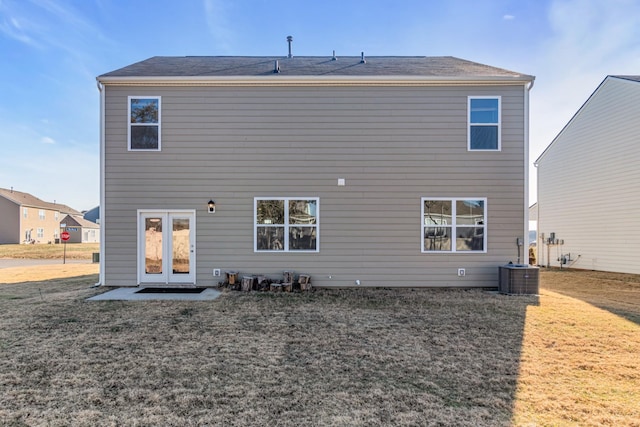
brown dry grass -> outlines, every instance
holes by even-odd
[[[526,426],[640,426],[640,276],[599,272],[556,270],[543,272],[540,305],[528,307],[523,344],[518,390],[514,414],[514,424]]]
[[[591,284],[573,273],[543,272],[540,301],[535,297],[512,297],[476,290],[321,290],[308,294],[253,294],[227,293],[214,302],[87,302],[86,297],[102,291],[88,288],[97,281],[97,275],[0,285],[0,425],[275,425],[282,426],[315,425],[359,426],[422,425],[463,426],[638,425],[638,358],[640,330],[638,323],[621,317],[580,300],[580,295],[564,295],[573,279],[582,281],[581,289]],[[638,299],[640,288],[636,284],[629,294]]]
[[[98,274],[99,268],[99,264],[53,264],[49,265],[45,265],[31,266],[27,268],[23,267],[13,267],[0,269],[0,284],[9,284],[29,282],[38,282],[47,281],[53,279],[60,279],[87,275]]]
[[[63,259],[65,249],[63,244],[37,244],[33,245],[17,244],[2,244],[0,247],[0,258],[38,259]],[[66,259],[83,259],[88,260],[92,259],[92,253],[99,252],[99,243],[78,243],[76,244],[66,244]]]

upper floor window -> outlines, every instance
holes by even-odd
[[[60,212],[56,211],[55,210],[54,215],[55,220],[58,220],[59,218],[59,213]]]
[[[451,198],[422,198],[422,252],[486,252],[486,199],[482,198],[465,199]]]
[[[27,218],[28,216],[28,210],[27,208],[23,208],[23,218]]]
[[[39,210],[39,219],[44,220],[45,218],[45,211],[43,210]]]
[[[295,251],[318,252],[318,216],[319,198],[255,198],[254,203],[254,213],[255,217],[254,224],[254,251],[284,252]]]
[[[140,97],[136,96],[128,96],[128,113],[129,117],[128,132],[128,144],[129,150],[143,150],[160,151],[161,147],[161,120],[160,118],[161,98],[157,96]]]
[[[481,151],[497,151],[501,150],[501,97],[468,97],[468,150]]]

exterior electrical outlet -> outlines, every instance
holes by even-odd
[[[458,276],[461,277],[465,276],[466,274],[466,270],[463,268],[459,268],[458,271]]]
[[[221,270],[219,269],[213,269],[213,275],[214,277],[218,277],[221,276]]]

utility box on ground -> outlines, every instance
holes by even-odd
[[[499,267],[499,292],[503,294],[518,295],[537,295],[539,292],[539,268],[527,265],[515,264],[509,264]]]

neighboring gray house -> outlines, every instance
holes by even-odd
[[[100,238],[100,226],[79,216],[75,217],[68,215],[61,220],[60,223],[65,225],[64,230],[70,234],[70,237],[67,243],[98,243]]]
[[[534,77],[451,57],[154,57],[97,77],[101,94],[101,284],[112,286],[134,286],[138,284],[195,284],[207,287],[218,283],[226,270],[280,277],[285,269],[311,275],[313,285],[327,287],[368,286],[497,287],[499,266],[518,259],[517,238],[526,245],[528,222],[528,135],[529,93]]]
[[[560,260],[564,260],[563,267],[640,274],[640,229],[637,224],[640,207],[640,145],[638,139],[638,125],[640,121],[640,76],[622,76],[610,75],[605,78],[593,93],[536,161],[538,180],[538,193],[537,212],[539,245],[538,250],[538,262],[542,265],[560,266]],[[552,232],[560,244],[542,245],[541,239],[548,241]]]

